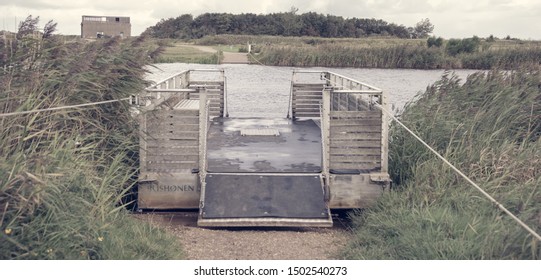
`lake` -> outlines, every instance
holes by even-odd
[[[147,69],[151,72],[145,77],[149,80],[157,82],[184,70],[195,69],[224,69],[227,80],[228,105],[230,117],[264,117],[279,118],[287,115],[292,72],[296,69],[307,70],[323,70],[337,73],[382,89],[387,96],[387,100],[394,111],[398,111],[419,92],[424,92],[428,86],[439,80],[444,73],[444,70],[379,69],[347,68],[302,68],[265,66],[252,64],[247,66],[242,64],[236,65],[229,64],[219,65],[209,65],[178,63],[168,63],[164,64],[155,64]],[[477,70],[453,70],[457,76],[464,80],[470,74],[477,72]]]

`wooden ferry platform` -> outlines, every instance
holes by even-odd
[[[334,73],[327,72],[293,71],[290,96],[290,118],[229,118],[226,113],[227,85],[224,70],[191,70],[177,74],[147,89],[139,98],[141,137],[140,146],[141,170],[138,193],[138,207],[143,210],[160,209],[199,209],[198,225],[207,227],[240,226],[316,226],[323,227],[332,226],[331,209],[363,208],[371,206],[390,184],[387,168],[387,124],[380,111],[370,106],[373,101],[383,104],[385,99],[381,90]],[[194,77],[197,72],[213,74],[215,78],[203,80]],[[314,76],[314,81],[308,83],[298,76]]]

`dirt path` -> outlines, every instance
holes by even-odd
[[[181,44],[181,46],[189,47],[194,48],[203,52],[212,53],[216,53],[217,51],[217,50],[211,47],[207,46],[196,45],[186,44]]]
[[[250,62],[247,53],[229,52],[223,52],[223,57],[222,64],[249,64]],[[218,51],[213,48],[208,46],[185,44],[180,45],[182,46],[194,48],[203,52],[211,53],[215,53]]]
[[[222,64],[249,64],[250,62],[247,53],[239,53],[227,52],[223,52],[223,57]]]
[[[177,236],[183,247],[187,259],[196,260],[254,260],[297,259],[315,260],[324,259],[337,259],[339,253],[350,239],[350,232],[344,225],[344,219],[334,218],[335,227],[331,228],[302,228],[288,229],[284,228],[272,229],[243,228],[233,229],[213,229],[196,227],[197,217],[197,212],[178,212],[176,213],[151,213],[134,215],[138,218],[149,221],[165,228]]]

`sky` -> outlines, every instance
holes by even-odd
[[[57,22],[58,33],[66,35],[80,35],[81,15],[114,16],[131,16],[132,35],[138,35],[148,27],[154,25],[161,20],[186,14],[197,15],[208,12],[232,13],[236,14],[245,13],[264,14],[290,11],[292,6],[299,9],[298,13],[313,12],[342,16],[346,18],[374,18],[409,27],[426,18],[435,26],[433,34],[446,38],[464,38],[473,36],[486,37],[493,35],[502,39],[508,35],[515,38],[541,40],[541,1],[537,0],[373,0],[141,0],[0,0],[0,30],[15,31],[18,23],[29,15],[39,16],[41,25],[50,20]]]

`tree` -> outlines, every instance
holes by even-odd
[[[429,48],[432,47],[436,47],[438,48],[442,46],[443,44],[443,39],[442,37],[438,37],[432,36],[427,39],[427,45]]]
[[[414,28],[413,27],[413,32],[412,37],[415,38],[426,38],[428,37],[430,33],[432,33],[434,29],[434,26],[427,17],[416,24]]]

